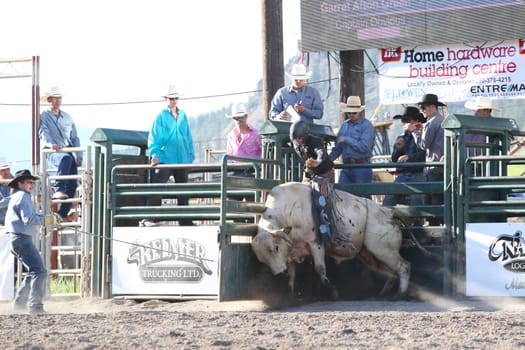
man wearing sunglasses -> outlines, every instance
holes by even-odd
[[[340,155],[344,164],[365,164],[369,163],[372,156],[375,139],[375,129],[373,125],[361,112],[366,108],[361,103],[360,96],[349,96],[345,104],[341,104],[341,112],[344,113],[345,119],[338,132],[335,145],[330,154],[330,157],[334,162]],[[373,176],[373,172],[371,168],[360,167],[352,168],[349,167],[342,170],[339,177],[339,184],[366,183],[372,182]]]
[[[293,116],[289,111],[296,112],[299,116],[300,120],[312,125],[315,120],[320,120],[324,112],[324,106],[319,91],[312,86],[307,85],[307,81],[311,75],[311,71],[307,71],[306,67],[302,64],[295,64],[292,66],[291,73],[287,75],[292,79],[292,83],[279,89],[272,99],[269,114],[270,120],[287,121],[293,121]]]
[[[438,107],[445,107],[446,105],[438,100],[438,96],[434,94],[425,94],[422,99],[418,104],[423,115],[427,121],[423,126],[409,126],[407,130],[411,131],[418,147],[426,151],[425,162],[438,162],[443,160],[444,150],[444,131],[441,125],[444,119],[443,115],[438,111]],[[443,181],[443,168],[439,166],[430,166],[425,169],[424,173],[427,181]],[[426,204],[438,205],[443,204],[443,193],[427,195]],[[440,225],[443,221],[439,219],[431,218],[428,223],[432,226]]]

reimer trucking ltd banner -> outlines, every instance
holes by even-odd
[[[470,100],[478,96],[483,96],[499,99],[521,98],[525,97],[525,39],[520,39],[506,41],[479,43],[470,45],[464,44],[435,47],[425,46],[389,48],[380,50],[379,66],[379,98],[381,104],[413,104],[421,100],[422,96],[427,93],[437,94],[440,101],[451,102]]]
[[[217,240],[218,226],[196,226],[192,227],[174,226],[158,226],[154,227],[117,227],[113,228],[112,287],[112,294],[119,295],[187,295],[218,296],[218,260],[219,256]]]

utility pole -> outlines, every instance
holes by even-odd
[[[346,102],[348,96],[360,96],[363,105],[366,104],[364,77],[364,50],[354,50],[350,51],[340,51],[340,96],[341,102]],[[376,137],[373,152],[374,155],[387,155],[391,154],[390,147],[390,142],[388,136],[388,130],[392,123],[389,120],[388,122],[374,123]]]
[[[352,50],[350,51],[340,51],[340,95],[340,101],[346,103],[348,96],[360,96],[363,105],[365,102],[364,73],[364,50]]]
[[[284,85],[284,69],[283,46],[282,0],[261,0],[262,10],[262,24],[263,64],[262,93],[264,121],[268,120],[268,115],[272,99],[277,90]]]

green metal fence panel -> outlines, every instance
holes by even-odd
[[[445,130],[445,232],[443,249],[444,253],[444,294],[455,296],[465,294],[465,228],[467,222],[498,222],[505,221],[507,216],[514,215],[525,215],[525,208],[509,201],[508,194],[516,190],[521,190],[524,186],[522,179],[507,177],[507,164],[516,162],[516,157],[509,157],[508,155],[512,140],[515,136],[523,136],[515,120],[506,118],[486,118],[464,115],[450,115],[444,121],[442,125]],[[464,137],[468,134],[476,134],[485,135],[486,143],[468,143]]]

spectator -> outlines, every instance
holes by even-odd
[[[315,119],[320,120],[323,115],[324,106],[319,91],[314,87],[306,85],[306,81],[310,78],[311,72],[307,72],[306,67],[302,64],[293,64],[290,76],[293,80],[292,84],[280,88],[273,97],[268,117],[272,120],[279,120],[292,121],[292,115],[286,110],[292,108],[299,114],[300,120],[312,125]]]
[[[443,115],[438,112],[438,107],[446,105],[438,100],[438,96],[434,94],[425,94],[420,102],[417,103],[427,121],[423,126],[417,125],[408,125],[407,130],[411,131],[415,141],[418,147],[426,151],[425,162],[438,162],[443,160],[444,150],[444,131],[441,125],[444,119]],[[426,180],[430,182],[438,181],[442,182],[444,180],[443,175],[443,167],[431,165],[425,168],[424,173]],[[443,193],[437,193],[435,194],[427,195],[426,204],[437,205],[443,204]],[[442,223],[441,219],[431,218],[428,223],[432,226],[438,225]]]
[[[425,162],[425,150],[418,148],[411,133],[408,129],[410,124],[419,129],[425,121],[424,117],[419,111],[417,107],[407,106],[403,115],[396,115],[393,119],[400,119],[403,124],[404,133],[397,138],[394,147],[391,158],[392,162],[404,163],[409,162]],[[423,171],[423,166],[415,167],[400,167],[396,168],[394,183],[424,182]],[[421,206],[424,202],[424,196],[417,194],[410,195],[408,203],[404,201],[406,195],[395,195],[389,194],[384,196],[383,203],[384,206],[393,206],[397,204],[408,204],[412,206]],[[422,226],[422,221],[418,220],[413,224],[416,226]]]
[[[10,172],[10,168],[9,164],[4,157],[0,157],[0,230],[3,225],[4,227],[6,213],[10,198],[10,190],[8,184],[13,178]]]
[[[33,243],[33,239],[37,234],[37,226],[42,225],[51,226],[57,223],[54,215],[45,215],[36,213],[34,207],[31,197],[35,182],[39,178],[32,175],[29,170],[21,170],[16,172],[15,177],[8,184],[14,191],[11,198],[6,215],[5,222],[5,232],[8,234],[11,250],[16,257],[22,262],[27,271],[25,277],[20,285],[15,297],[14,307],[15,311],[21,311],[27,306],[30,314],[35,314],[44,313],[43,304],[47,274],[43,261],[37,249]]]
[[[190,164],[194,161],[195,157],[192,134],[190,128],[188,118],[185,112],[178,107],[179,94],[175,85],[170,85],[167,93],[163,96],[167,104],[167,108],[163,109],[156,118],[153,123],[148,139],[148,148],[152,167],[161,164]],[[176,169],[158,168],[153,172],[151,181],[154,183],[166,183],[171,175],[172,175],[176,183],[184,183],[188,182],[188,169]],[[178,205],[188,205],[188,197],[177,197],[178,201]],[[187,226],[194,225],[190,219],[179,219],[180,225]],[[149,203],[151,205],[160,205],[160,197],[155,204]]]
[[[341,111],[345,114],[345,119],[337,135],[335,146],[331,151],[330,158],[334,161],[341,155],[344,164],[365,164],[370,162],[372,155],[375,139],[375,129],[372,123],[363,116],[361,112],[364,110],[365,106],[361,104],[361,100],[359,96],[349,96],[346,103],[341,105]],[[371,168],[357,168],[351,169],[347,168],[342,170],[339,179],[339,184],[364,183],[372,183],[373,173]]]
[[[39,135],[44,147],[53,149],[56,153],[48,153],[47,160],[50,167],[56,167],[58,176],[77,174],[77,167],[82,165],[83,156],[81,152],[75,154],[71,153],[59,152],[63,147],[80,147],[80,142],[74,121],[69,114],[61,110],[62,95],[58,87],[53,87],[40,98],[42,102],[47,101],[49,104],[49,109],[41,113],[40,118]],[[54,193],[51,198],[62,200],[74,197],[77,187],[77,180],[65,180],[57,179],[53,185]],[[61,203],[57,213],[65,220],[68,220],[69,212],[73,203]]]
[[[253,128],[247,121],[248,117],[248,113],[243,103],[233,104],[230,115],[225,116],[234,120],[235,126],[228,135],[227,140],[227,154],[237,156],[252,158],[261,158],[262,147],[261,138],[257,129]],[[239,176],[253,176],[253,166],[248,169],[237,169],[234,171],[234,175]]]
[[[492,117],[492,111],[500,111],[492,105],[492,99],[483,96],[479,96],[474,100],[465,102],[465,108],[475,111],[473,116],[486,117]],[[468,132],[465,136],[465,143],[486,143],[486,135],[478,134],[468,134]],[[484,148],[480,147],[468,147],[468,155],[473,156],[484,155]]]

